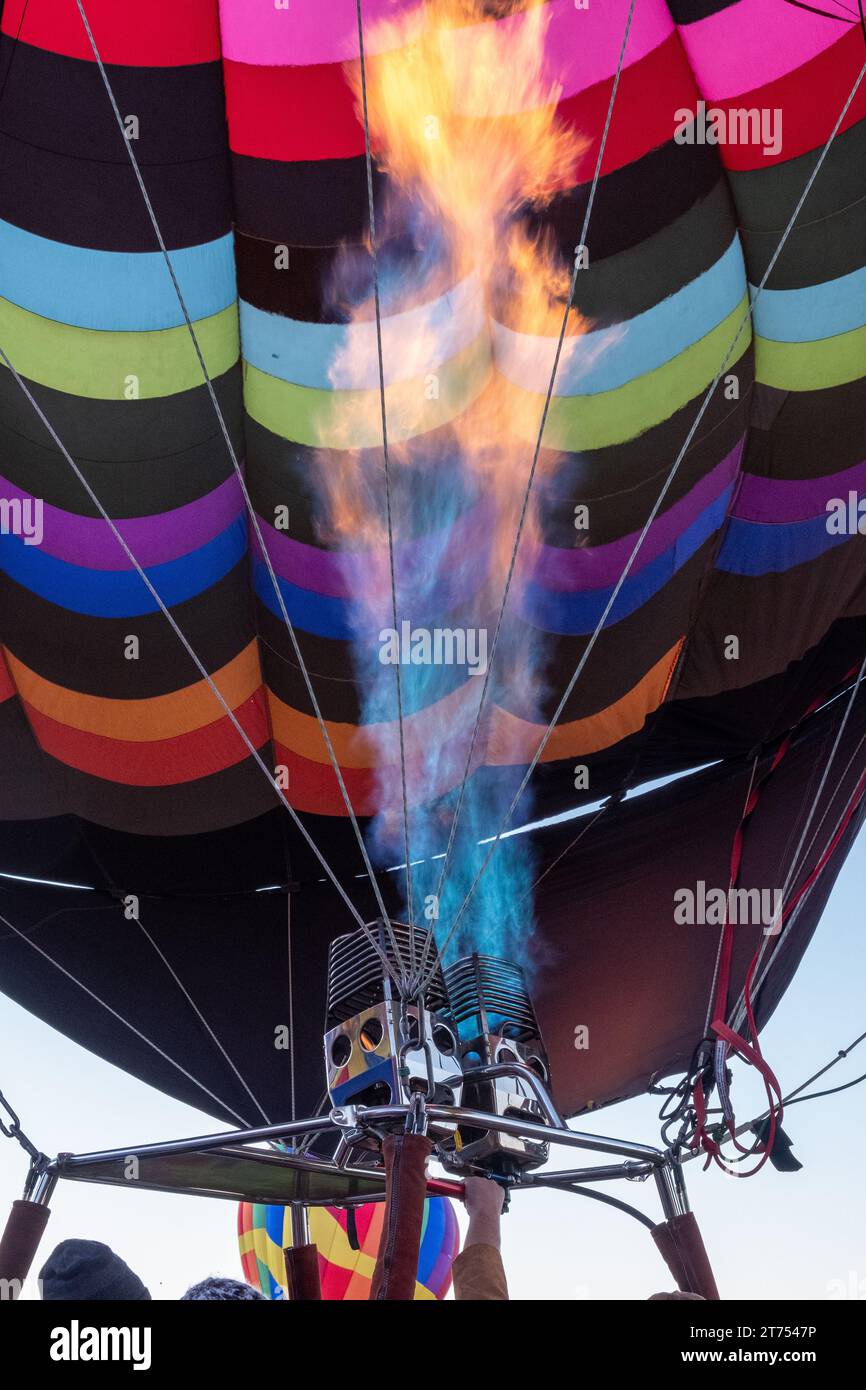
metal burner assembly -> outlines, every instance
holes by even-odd
[[[556,1118],[546,1094],[548,1066],[535,1014],[521,968],[495,956],[474,954],[458,960],[443,973],[438,964],[421,1001],[401,1001],[383,963],[386,959],[396,976],[400,958],[421,960],[425,947],[434,948],[429,935],[400,923],[378,923],[335,939],[329,950],[327,1014],[324,1047],[328,1092],[335,1108],[409,1105],[422,1096],[427,1105],[459,1108],[541,1126]],[[452,1121],[437,1117],[427,1128],[437,1143],[440,1160],[453,1170],[483,1169],[507,1178],[547,1161],[547,1142],[461,1120],[456,1113]]]
[[[497,1116],[544,1124],[549,1116],[541,1099],[548,1082],[548,1063],[522,968],[501,958],[477,953],[460,959],[445,970],[444,978],[449,1002],[449,1019],[460,1041],[460,1056],[464,1077],[464,1105]],[[492,1130],[460,1125],[453,1155],[442,1156],[449,1165],[482,1166],[508,1177],[523,1168],[539,1166],[548,1160],[548,1143]]]
[[[398,974],[398,955],[410,960],[413,941],[409,926],[393,922],[389,930],[380,922],[333,940],[329,951],[326,1029],[324,1047],[328,1091],[334,1106],[407,1104],[420,1092],[431,1102],[454,1106],[461,1100],[457,1037],[446,1015],[446,993],[441,971],[437,970],[426,991],[423,1005],[399,999],[392,977],[384,972],[383,955]],[[430,935],[414,930],[414,957],[419,960]],[[454,1125],[437,1125],[435,1133],[453,1132]]]

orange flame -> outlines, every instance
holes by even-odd
[[[386,289],[382,311],[386,413],[393,473],[413,468],[413,441],[436,429],[447,428],[449,463],[456,457],[479,494],[495,502],[487,587],[494,615],[501,598],[533,455],[525,440],[538,434],[542,404],[538,396],[517,388],[495,371],[492,320],[542,341],[552,366],[574,267],[559,260],[550,238],[529,235],[515,216],[528,204],[541,208],[573,181],[573,169],[585,142],[557,119],[558,86],[545,72],[545,41],[550,9],[540,0],[532,0],[513,15],[507,0],[497,6],[504,18],[492,21],[490,0],[429,0],[399,20],[385,22],[376,30],[375,56],[367,60],[367,97],[372,147],[396,194],[377,229],[380,247],[401,207],[415,209],[437,236],[436,263]],[[330,537],[345,548],[366,550],[376,573],[363,600],[379,618],[390,583],[381,471],[372,485],[357,446],[381,447],[382,429],[374,308],[371,296],[351,308],[345,346],[331,365],[331,380],[336,390],[330,427],[345,462],[322,470]],[[501,676],[529,707],[536,678],[525,648],[518,659],[504,659]],[[568,315],[562,365],[588,325],[573,309]],[[360,63],[346,67],[361,115],[362,97]],[[393,737],[385,732],[379,762],[393,765],[396,755]],[[530,551],[537,529],[532,507],[525,519],[524,541]],[[414,788],[413,801],[424,801],[424,785]],[[471,726],[476,704],[470,701],[467,716]]]

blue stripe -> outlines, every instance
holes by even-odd
[[[357,635],[351,619],[358,611],[345,600],[322,596],[277,578],[290,621],[296,630],[337,640],[355,641]],[[471,678],[464,665],[436,665],[424,666],[407,664],[401,667],[404,713],[410,715],[447,696]],[[386,722],[396,718],[395,694],[393,668],[378,662],[378,633],[373,633],[373,640],[366,644],[369,666],[365,673],[369,680],[364,706],[364,723]],[[282,616],[267,569],[258,558],[253,558],[253,584],[257,597],[273,615],[282,621]],[[446,609],[434,593],[429,599],[436,615],[433,621],[412,619],[415,626],[441,626]],[[411,619],[409,613],[401,608],[401,620]],[[390,625],[390,615],[386,615],[382,626]]]
[[[732,489],[730,485],[680,536],[675,544],[651,562],[638,574],[625,581],[605,622],[606,628],[634,613],[660,591],[724,522]],[[564,593],[529,584],[522,605],[524,616],[535,626],[545,631],[571,635],[584,635],[596,629],[615,586],[575,593]]]
[[[321,595],[290,583],[278,576],[277,581],[292,626],[308,633],[344,641],[352,640],[355,633],[351,605],[344,599]],[[258,597],[274,616],[281,619],[282,614],[269,573],[263,563],[257,557],[253,562],[254,589]]]
[[[310,634],[341,640],[354,640],[358,635],[358,623],[369,621],[366,609],[357,596],[350,598],[323,595],[311,589],[302,588],[277,575],[277,581],[292,625]],[[419,616],[419,609],[411,607],[411,596],[405,592],[401,596],[401,619],[409,619],[417,626],[450,626],[443,616],[469,602],[479,588],[484,575],[473,577],[471,593],[467,593],[466,575],[453,570],[434,581],[418,596],[417,603],[423,605],[423,616]],[[257,556],[253,562],[255,592],[273,615],[282,619],[282,612],[276,597],[270,576],[262,561]],[[390,626],[390,613],[383,609],[382,626]]]
[[[828,516],[819,516],[804,521],[781,524],[758,523],[732,518],[717,561],[717,568],[723,571],[756,577],[768,573],[781,573],[818,557],[833,547],[850,539],[847,535],[832,535],[827,531]]]
[[[555,384],[556,396],[592,395],[615,389],[664,365],[707,335],[735,309],[746,289],[746,274],[739,240],[736,236],[723,256],[703,274],[649,310],[612,327],[590,331],[570,341],[576,344],[568,357],[562,357]],[[554,341],[519,334],[500,324],[494,324],[495,358],[497,369],[518,386],[541,394],[547,391],[553,359]]]
[[[282,1251],[284,1247],[284,1226],[285,1208],[274,1205],[265,1205],[264,1225],[266,1234]]]
[[[0,219],[0,295],[16,305],[51,320],[83,328],[107,331],[155,331],[179,326],[185,321],[162,252],[135,253],[102,251],[68,245],[35,235]],[[236,298],[233,240],[230,234],[211,242],[168,252],[192,321],[208,317],[229,307]]]
[[[75,566],[47,554],[11,534],[0,537],[0,570],[34,594],[64,609],[97,617],[132,617],[159,610],[136,570],[116,571],[93,570]],[[243,515],[236,518],[225,530],[204,546],[178,559],[148,568],[145,572],[164,603],[170,607],[194,597],[216,584],[243,558],[247,548],[246,520]]]
[[[239,302],[242,349],[245,360],[266,374],[302,387],[325,390],[344,389],[377,389],[379,384],[374,322],[368,321],[352,324],[308,323],[265,311],[243,300]],[[478,281],[470,277],[439,298],[396,315],[382,317],[383,353],[386,384],[420,375],[420,366],[406,346],[419,342],[429,343],[430,368],[450,360],[477,339],[485,327]],[[339,379],[340,363],[348,348],[349,354],[345,381]]]
[[[769,340],[784,342],[810,342],[843,334],[866,325],[866,268],[861,268],[839,278],[804,288],[789,290],[763,290],[754,308],[755,333]],[[755,287],[750,285],[750,293],[754,297]]]

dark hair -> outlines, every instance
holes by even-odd
[[[257,1300],[266,1301],[261,1293],[245,1282],[228,1277],[211,1276],[191,1286],[181,1297],[180,1301],[218,1301],[229,1300],[236,1301]]]

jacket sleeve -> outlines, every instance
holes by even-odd
[[[456,1301],[507,1301],[509,1297],[504,1268],[499,1251],[494,1246],[485,1244],[473,1244],[462,1251],[453,1262],[452,1269],[455,1297]]]

